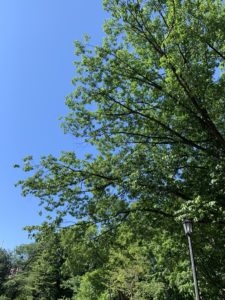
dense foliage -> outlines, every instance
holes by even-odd
[[[23,283],[26,287],[27,299],[111,299],[193,299],[193,289],[186,241],[182,229],[182,219],[191,217],[195,224],[193,239],[196,255],[197,268],[202,299],[225,299],[225,220],[225,182],[224,178],[225,164],[225,76],[224,72],[225,50],[225,3],[221,0],[104,0],[104,7],[110,16],[104,25],[105,35],[102,45],[93,47],[86,36],[84,43],[76,42],[77,59],[75,63],[77,76],[73,81],[76,90],[65,101],[71,112],[65,119],[63,125],[65,131],[90,144],[91,153],[82,158],[77,157],[75,152],[63,152],[61,157],[43,157],[37,166],[30,156],[24,159],[24,170],[31,173],[27,179],[20,182],[24,196],[31,194],[39,198],[43,208],[49,212],[48,221],[39,228],[28,228],[29,230],[38,229],[37,238],[38,255],[30,265],[8,281],[6,285]],[[66,218],[74,224],[66,227]]]

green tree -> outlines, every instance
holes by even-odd
[[[11,258],[9,253],[4,249],[0,248],[0,294],[1,296],[4,290],[4,284],[10,274],[11,264]]]
[[[32,244],[18,246],[12,256],[12,270],[16,271],[7,279],[4,285],[4,295],[9,299],[21,300],[26,299],[30,300],[34,299],[47,300],[65,299],[67,296],[69,300],[72,295],[72,290],[68,287],[64,287],[63,282],[68,278],[61,274],[61,269],[63,261],[63,255],[58,234],[57,234],[45,229],[45,233],[41,232],[36,236],[37,241]]]
[[[194,219],[196,224],[194,240],[202,297],[206,299],[224,299],[225,253],[224,219],[225,211],[224,196],[225,144],[224,107],[225,77],[224,70],[225,50],[224,46],[225,32],[225,3],[221,0],[184,1],[178,0],[104,0],[105,10],[112,16],[104,23],[105,37],[101,46],[92,47],[86,37],[84,43],[76,42],[76,53],[78,57],[76,64],[77,77],[73,81],[76,89],[66,100],[71,112],[64,120],[64,129],[94,146],[98,155],[87,155],[86,159],[78,159],[74,152],[63,153],[59,159],[51,156],[42,158],[38,167],[32,162],[32,156],[25,159],[24,171],[34,172],[27,180],[20,181],[24,195],[31,194],[39,198],[44,209],[57,213],[57,219],[52,221],[55,225],[59,225],[67,215],[77,220],[82,220],[99,226],[99,233],[116,229],[123,223],[129,223],[132,218],[140,218],[140,213],[145,220],[142,230],[146,229],[145,223],[155,234],[152,240],[156,240],[162,257],[157,262],[156,274],[163,272],[159,267],[165,267],[171,242],[177,255],[179,269],[174,268],[170,274],[170,286],[182,294],[181,287],[185,286],[186,295],[192,295],[191,277],[185,275],[189,268],[187,264],[182,264],[186,244],[181,227],[181,220],[186,217]]]
[[[32,269],[32,264],[37,260],[39,248],[37,242],[32,244],[26,244],[18,246],[12,253],[11,258],[11,273],[4,285],[4,295],[9,299],[18,299],[16,300],[23,299],[32,299],[32,292],[30,286],[31,285],[30,278],[30,273]]]
[[[63,262],[63,255],[61,246],[60,242],[60,238],[57,233],[55,233],[50,230],[45,230],[44,232],[40,232],[36,237],[37,241],[37,249],[36,256],[32,262],[29,271],[27,275],[27,285],[26,287],[33,299],[52,300],[60,299],[67,296],[69,296],[73,293],[68,289],[64,288],[62,285],[64,278],[61,273],[61,269]]]
[[[94,299],[98,300],[106,298],[101,298],[106,291],[107,294],[106,262],[108,262],[108,258],[110,246],[110,238],[104,237],[100,238],[97,226],[83,223],[79,223],[79,225],[75,227],[67,228],[60,232],[61,236],[61,244],[64,257],[64,262],[62,268],[62,273],[65,278],[67,274],[67,280],[64,281],[64,286],[70,287],[73,291],[73,295],[74,299]]]

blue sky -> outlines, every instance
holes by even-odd
[[[0,174],[0,246],[11,250],[17,245],[28,242],[27,233],[22,230],[23,226],[37,224],[41,222],[38,212],[38,200],[29,197],[22,198],[20,189],[13,187],[15,183],[25,175],[18,169],[13,169],[13,164],[20,163],[24,156],[32,154],[37,160],[40,156],[50,154],[58,155],[63,150],[88,151],[88,146],[79,144],[72,136],[64,135],[60,127],[59,117],[66,114],[67,110],[64,104],[65,98],[73,89],[71,81],[75,74],[73,63],[75,59],[73,41],[82,39],[84,32],[92,36],[91,44],[100,44],[103,35],[102,26],[105,16],[100,0],[6,0],[0,2],[0,37],[1,41],[0,52],[0,135],[1,139]]]

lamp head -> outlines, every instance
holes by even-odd
[[[183,225],[184,229],[186,235],[190,235],[191,234],[193,230],[192,221],[188,219],[186,219],[183,221]]]

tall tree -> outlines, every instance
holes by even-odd
[[[4,290],[4,283],[5,283],[7,279],[10,274],[11,266],[11,258],[9,253],[4,249],[0,248],[0,296],[3,292]]]
[[[13,256],[12,257],[12,270],[14,270],[11,276],[8,277],[4,285],[4,294],[9,299],[15,299],[19,300],[26,299],[34,299],[51,300],[64,299],[68,297],[69,300],[72,295],[72,290],[63,286],[63,281],[69,277],[61,274],[61,269],[63,262],[63,256],[62,249],[60,245],[60,240],[58,235],[50,230],[44,232],[40,232],[36,237],[37,241],[33,244],[23,245],[17,247]]]
[[[225,213],[224,191],[225,150],[224,99],[225,19],[225,3],[221,0],[184,1],[176,0],[104,0],[105,10],[112,16],[104,23],[105,37],[101,46],[91,47],[87,37],[84,43],[76,42],[76,53],[78,57],[76,64],[77,76],[74,80],[75,90],[66,100],[71,112],[65,119],[64,126],[65,131],[83,139],[95,147],[97,155],[88,155],[84,160],[78,159],[74,153],[63,153],[59,159],[52,156],[42,158],[38,167],[34,167],[31,156],[25,159],[24,170],[34,172],[27,180],[20,181],[24,195],[32,194],[40,198],[41,204],[49,211],[55,211],[58,217],[53,224],[60,224],[65,216],[69,215],[75,219],[97,224],[102,231],[115,230],[118,226],[142,215],[147,221],[143,223],[143,231],[147,225],[156,234],[165,263],[167,252],[162,248],[166,241],[172,240],[177,252],[181,251],[178,241],[184,246],[185,242],[182,237],[181,220],[187,217],[195,220],[195,243],[201,290],[204,299],[225,299],[224,281],[225,271],[223,262],[225,257],[224,217]],[[184,283],[171,281],[178,290]],[[184,272],[189,268],[185,264],[179,272]],[[206,265],[212,265],[211,273]],[[189,286],[188,293],[192,293]]]

